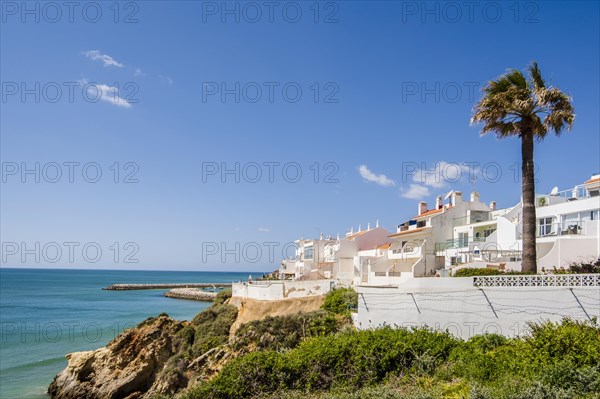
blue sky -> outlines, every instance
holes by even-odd
[[[475,165],[476,187],[484,201],[496,200],[500,208],[514,205],[520,198],[520,182],[514,175],[520,159],[520,144],[515,138],[501,141],[492,136],[480,137],[478,128],[469,126],[471,111],[483,85],[509,68],[522,68],[535,59],[548,80],[573,96],[577,116],[573,131],[558,138],[550,137],[536,147],[538,192],[570,188],[599,171],[599,2],[475,2],[471,11],[461,2],[338,1],[318,3],[318,16],[313,2],[279,2],[271,16],[263,3],[225,3],[234,13],[227,13],[222,2],[178,1],[121,2],[117,11],[112,2],[77,3],[70,22],[68,9],[57,11],[32,1],[29,15],[20,2],[2,2],[1,47],[1,150],[3,179],[1,197],[2,267],[61,267],[187,270],[267,270],[275,268],[286,244],[297,238],[339,233],[378,221],[389,229],[414,215],[420,199],[430,202],[452,189],[472,191],[464,163]],[[437,163],[440,178],[419,179],[410,173],[416,167],[434,170]],[[21,173],[23,168],[35,169],[38,162],[40,177]],[[238,163],[239,176],[220,173],[225,169],[234,170]],[[99,169],[103,174],[95,184],[95,175]],[[63,175],[53,184],[58,169]],[[459,179],[456,164],[463,168]],[[69,167],[75,173],[69,182]]]

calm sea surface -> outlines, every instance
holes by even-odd
[[[118,291],[104,291],[100,289],[115,283],[178,283],[201,282],[228,282],[246,279],[249,273],[132,271],[70,270],[29,269],[25,270],[1,268],[0,273],[0,399],[30,399],[47,398],[45,392],[54,375],[66,366],[65,354],[76,351],[91,350],[105,345],[119,333],[149,317],[165,312],[175,319],[189,319],[210,304],[201,302],[164,298],[164,290]]]

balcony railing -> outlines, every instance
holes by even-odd
[[[493,215],[491,212],[487,214],[479,214],[469,215],[457,218],[454,219],[453,224],[454,227],[472,224],[476,223],[483,222],[493,221],[497,219],[497,215]]]
[[[435,251],[438,252],[443,251],[449,249],[464,248],[469,247],[470,244],[479,243],[485,243],[486,238],[471,238],[467,240],[463,239],[448,240],[445,242],[435,243]]]
[[[575,187],[575,188],[558,192],[551,194],[540,195],[536,195],[535,202],[536,207],[541,207],[575,200],[588,198],[591,196],[589,191],[583,187]]]
[[[575,235],[584,235],[586,234],[584,221],[567,221],[563,222],[554,222],[554,223],[539,225],[538,223],[536,234],[537,232],[537,237],[550,237],[554,236]]]

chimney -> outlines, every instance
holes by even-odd
[[[436,199],[436,209],[441,209],[443,207],[443,203],[442,196],[437,196]]]
[[[371,227],[370,226],[370,221],[367,226],[367,231],[370,231]]]
[[[462,203],[462,193],[458,191],[454,191],[451,196],[451,204],[452,206],[456,206],[461,203]]]
[[[480,199],[480,194],[478,192],[474,191],[471,194],[470,198],[471,202],[478,202]]]
[[[496,209],[496,203],[495,201],[491,201],[489,206],[492,211],[495,211]]]
[[[427,203],[424,201],[420,201],[418,207],[418,215],[420,215],[426,212],[427,210]]]

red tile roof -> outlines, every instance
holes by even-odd
[[[595,179],[591,179],[583,183],[584,184],[589,184],[591,183],[600,182],[600,178],[593,178]]]

